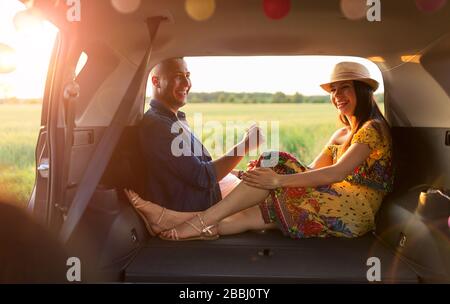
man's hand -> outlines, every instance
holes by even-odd
[[[244,138],[241,142],[240,144],[245,146],[244,150],[246,154],[251,151],[256,150],[261,144],[265,142],[265,138],[263,133],[261,129],[255,124],[248,128],[247,130]]]

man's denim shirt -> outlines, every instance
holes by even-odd
[[[153,99],[150,104],[151,108],[145,113],[139,127],[139,138],[147,172],[144,198],[167,208],[179,211],[199,211],[204,210],[221,200],[221,194],[212,160],[206,149],[190,130],[187,124],[185,113],[178,111],[177,115],[170,111],[160,102]]]

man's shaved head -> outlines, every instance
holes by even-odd
[[[164,104],[172,111],[176,113],[180,107],[184,106],[187,101],[187,96],[191,88],[190,73],[187,67],[186,63],[182,57],[173,58],[167,59],[161,62],[154,67],[151,72],[151,80],[153,91],[153,98]]]
[[[151,76],[156,76],[158,77],[166,73],[171,71],[176,64],[180,61],[184,61],[184,57],[174,57],[176,58],[172,58],[166,59],[154,66],[154,67],[151,72]]]

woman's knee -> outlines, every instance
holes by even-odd
[[[278,151],[269,151],[261,154],[261,156],[252,164],[251,164],[250,168],[255,167],[266,167],[270,168],[279,174],[292,174],[306,171],[306,166],[304,165],[291,154],[286,152]]]

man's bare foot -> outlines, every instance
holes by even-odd
[[[154,234],[158,234],[163,231],[170,229],[179,224],[194,216],[196,214],[193,212],[179,212],[164,208],[159,205],[143,199],[136,193],[134,191],[125,189],[125,192],[128,198],[137,210],[139,212],[145,217],[152,230]]]

